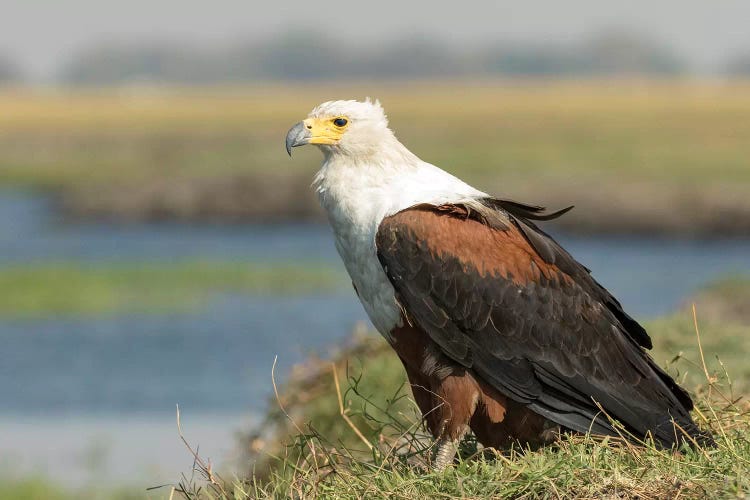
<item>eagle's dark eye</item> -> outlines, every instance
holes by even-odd
[[[348,123],[347,119],[343,118],[337,118],[333,120],[334,125],[338,127],[343,127]]]

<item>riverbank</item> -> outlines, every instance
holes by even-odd
[[[232,222],[321,219],[321,213],[308,186],[321,159],[315,150],[296,151],[293,161],[285,156],[282,143],[287,129],[319,102],[332,98],[380,97],[398,136],[414,152],[492,194],[556,208],[574,204],[577,208],[557,223],[568,232],[589,233],[703,236],[741,236],[750,233],[750,171],[747,145],[750,141],[750,84],[743,82],[699,81],[494,81],[366,83],[261,86],[241,88],[135,88],[85,92],[16,90],[0,93],[0,185],[26,187],[51,193],[66,216],[72,219],[129,222],[162,220]]]
[[[568,233],[583,235],[628,235],[674,237],[747,237],[750,233],[750,184],[723,183],[717,181],[701,186],[689,186],[631,180],[618,181],[586,178],[533,182],[508,179],[503,188],[492,189],[477,183],[490,193],[508,193],[502,197],[542,205],[554,210],[575,204],[575,209],[548,225]],[[211,179],[165,181],[134,187],[128,190],[95,188],[90,191],[65,192],[59,200],[61,212],[71,220],[84,221],[92,220],[120,223],[175,221],[229,224],[250,222],[279,223],[294,221],[326,221],[309,184],[313,173],[294,175],[264,175],[256,173]]]

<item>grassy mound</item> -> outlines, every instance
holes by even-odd
[[[721,325],[712,318],[700,323],[698,332],[691,311],[654,321],[646,325],[656,341],[654,357],[693,392],[697,406],[694,416],[699,425],[712,431],[719,445],[714,449],[682,449],[677,453],[658,449],[651,443],[631,444],[622,439],[585,436],[562,436],[557,444],[532,453],[515,448],[499,454],[468,440],[463,443],[458,463],[442,473],[429,470],[433,444],[421,423],[418,409],[411,399],[401,363],[383,339],[361,333],[331,361],[312,359],[295,369],[273,403],[263,425],[243,438],[248,462],[253,464],[246,478],[227,481],[198,464],[208,482],[185,482],[179,487],[187,497],[263,498],[268,497],[313,498],[536,498],[540,497],[569,498],[615,497],[620,498],[699,498],[742,497],[750,492],[750,405],[737,395],[745,391],[749,379],[743,354],[748,330],[741,324]],[[683,349],[676,357],[675,345]],[[740,373],[736,380],[726,375]]]

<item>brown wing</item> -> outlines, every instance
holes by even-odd
[[[579,263],[525,217],[511,213],[526,205],[502,206],[501,200],[483,201],[483,209],[459,205],[418,205],[383,220],[377,235],[378,256],[410,321],[422,327],[447,356],[470,369],[502,393],[561,425],[577,431],[616,434],[614,429],[596,406],[595,401],[638,437],[650,432],[658,442],[669,447],[678,441],[672,419],[700,441],[711,441],[694,424],[688,412],[693,407],[690,398],[640,347],[651,343],[645,331],[622,310],[618,302]]]

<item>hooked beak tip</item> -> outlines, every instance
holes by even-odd
[[[286,150],[290,157],[292,148],[303,145],[308,144],[310,139],[310,132],[303,122],[299,122],[290,129],[287,134],[285,144]]]

